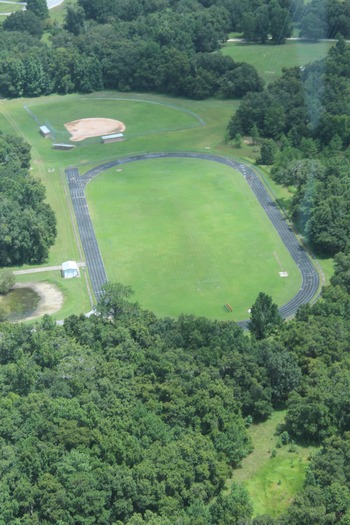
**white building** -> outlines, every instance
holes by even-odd
[[[63,278],[70,278],[79,277],[79,273],[78,266],[76,261],[67,261],[63,263],[62,264],[62,274]]]

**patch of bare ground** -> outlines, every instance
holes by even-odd
[[[63,305],[64,298],[62,292],[55,286],[47,282],[29,282],[25,283],[16,283],[13,288],[31,288],[39,295],[40,299],[37,309],[29,316],[23,320],[28,320],[37,318],[42,316],[45,314],[51,315],[55,313],[61,309]]]
[[[114,119],[106,118],[87,118],[69,122],[64,124],[65,127],[71,135],[70,141],[81,141],[87,138],[94,137],[121,132],[122,132],[127,128],[123,122]]]

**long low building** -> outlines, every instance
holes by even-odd
[[[124,136],[123,133],[116,133],[114,134],[104,135],[101,137],[104,144],[107,143],[117,142],[120,141],[124,140]]]

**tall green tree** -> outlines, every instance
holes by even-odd
[[[14,273],[8,270],[0,270],[0,294],[7,294],[11,288],[12,288],[15,283],[15,278]]]
[[[46,0],[27,0],[27,3],[26,8],[34,13],[39,19],[44,20],[48,18],[49,14],[48,8]]]
[[[275,333],[282,325],[283,321],[278,311],[278,307],[272,300],[272,298],[263,292],[260,292],[255,302],[251,308],[251,318],[248,327],[252,335],[258,340],[263,339]]]
[[[81,33],[86,29],[85,14],[84,9],[79,5],[70,5],[70,3],[67,7],[64,26],[65,29],[70,32],[77,36]]]
[[[277,145],[274,140],[270,139],[269,139],[265,141],[264,141],[261,147],[260,153],[260,157],[258,160],[259,164],[268,165],[272,165],[274,161],[276,153],[277,153]]]
[[[34,36],[38,37],[40,39],[43,34],[44,29],[43,24],[40,18],[33,11],[28,9],[29,10],[15,12],[8,16],[4,21],[3,25],[3,29],[7,31],[12,31],[27,32]]]
[[[214,503],[210,506],[211,524],[214,525],[238,525],[252,516],[252,505],[246,490],[243,486],[233,483],[229,494],[224,496],[225,495],[220,494]]]

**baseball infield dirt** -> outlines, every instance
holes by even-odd
[[[127,128],[124,123],[114,119],[106,118],[87,118],[69,122],[64,124],[65,127],[71,135],[70,141],[81,141],[87,138],[122,132]]]

